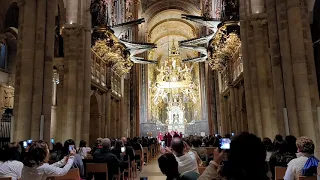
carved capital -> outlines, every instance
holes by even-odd
[[[255,14],[251,15],[249,19],[252,26],[257,27],[261,27],[266,24],[267,24],[267,14],[265,13],[257,13],[259,14]]]
[[[63,29],[62,36],[65,38],[69,38],[71,36],[76,36],[76,37],[80,36],[81,31],[85,30],[84,29],[84,27],[78,24],[65,24]]]

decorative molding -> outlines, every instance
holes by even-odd
[[[63,30],[62,34],[63,38],[68,38],[72,36],[74,37],[75,35],[76,37],[80,36],[81,31],[83,31],[85,29],[84,26],[77,24],[65,24],[63,28]]]

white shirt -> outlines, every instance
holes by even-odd
[[[193,157],[188,153],[187,154],[183,154],[185,155],[179,157],[175,156],[178,163],[178,170],[180,174],[182,174],[184,173],[193,171],[199,173],[198,168],[197,162],[195,158],[191,158]]]
[[[74,160],[74,156],[70,156],[67,163],[66,163],[65,159],[62,159],[62,160],[51,165],[47,164],[49,163],[44,163],[44,164],[40,166],[30,167],[25,166],[23,169],[22,179],[25,180],[45,180],[48,178],[46,177],[61,176],[67,174],[70,169],[72,165]],[[59,168],[63,166],[65,167],[61,168]]]
[[[82,157],[80,158],[85,159],[87,157],[87,153],[91,151],[91,148],[89,147],[80,147],[82,148],[78,148],[78,154]]]
[[[4,162],[0,161],[0,177],[12,177],[12,180],[22,179],[21,178],[22,171],[23,167],[23,163],[22,163],[18,161],[12,160],[14,161],[8,161]]]
[[[299,176],[301,176],[302,172],[302,170],[309,157],[304,155],[303,153],[297,153],[297,158],[294,159],[289,162],[288,165],[284,178],[284,180],[298,180]]]

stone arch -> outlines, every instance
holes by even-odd
[[[90,119],[89,140],[89,144],[92,145],[99,136],[100,122],[101,117],[100,110],[99,102],[97,96],[94,94],[92,94],[90,98]]]
[[[9,7],[6,13],[5,17],[5,21],[4,25],[5,29],[10,27],[14,27],[18,29],[19,23],[19,9],[18,4],[17,2],[13,2]]]
[[[150,6],[146,9],[144,13],[146,21],[147,22],[153,18],[156,15],[162,11],[171,9],[173,10],[175,9],[180,10],[186,13],[186,14],[199,15],[200,15],[201,11],[194,5],[191,3],[187,1],[181,0],[183,1],[176,0],[178,1],[173,1],[168,4],[168,2],[166,1],[159,1]]]

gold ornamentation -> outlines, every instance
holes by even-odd
[[[129,58],[129,57],[125,52],[125,47],[116,40],[113,40],[113,36],[110,36],[110,34],[106,32],[107,38],[102,40],[100,39],[96,41],[94,47],[93,45],[92,49],[94,52],[107,66],[112,68],[117,74],[121,76],[125,74],[129,73],[130,69],[132,68],[133,64]],[[116,43],[110,43],[111,39]]]
[[[231,33],[228,35],[225,34],[226,27],[225,26],[221,28],[220,28],[212,42],[212,50],[209,54],[209,64],[213,70],[218,70],[219,72],[223,71],[226,67],[227,62],[226,61],[232,58],[236,52],[241,43],[240,39],[237,34],[233,33]],[[222,40],[227,39],[224,41]]]

